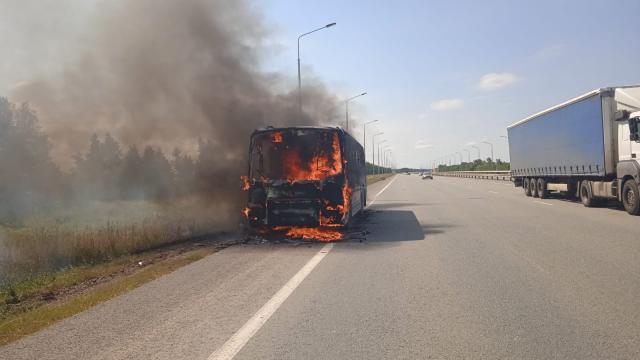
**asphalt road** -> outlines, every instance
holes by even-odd
[[[537,200],[525,197],[522,191],[505,182],[437,177],[434,181],[420,179],[415,175],[397,175],[394,180],[373,185],[368,192],[372,197],[389,184],[352,230],[351,239],[325,249],[323,244],[308,245],[274,244],[244,245],[231,247],[15,343],[0,349],[0,359],[206,359],[221,347],[267,303],[324,248],[325,254],[307,275],[257,328],[250,332],[234,359],[459,359],[640,359],[640,219],[615,208],[588,209],[577,203],[561,199]],[[358,231],[370,232],[360,237]]]

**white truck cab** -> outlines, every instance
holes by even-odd
[[[617,88],[614,95],[617,111],[625,113],[621,120],[617,122],[618,132],[617,136],[618,142],[618,161],[627,161],[632,160],[640,163],[640,135],[639,131],[640,125],[640,88]]]

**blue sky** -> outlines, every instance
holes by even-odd
[[[640,83],[640,52],[637,16],[640,12],[640,1],[393,1],[302,1],[262,0],[255,3],[273,29],[273,43],[281,49],[268,60],[268,68],[295,76],[296,39],[299,34],[330,22],[337,22],[337,26],[303,38],[302,49],[303,77],[313,75],[323,80],[331,90],[345,97],[364,91],[369,92],[350,107],[352,115],[363,121],[380,119],[379,128],[393,148],[399,166],[430,165],[434,159],[456,152],[466,153],[461,149],[472,149],[468,145],[485,140],[494,143],[497,158],[508,159],[507,141],[500,135],[506,135],[506,126],[533,113],[598,87]],[[483,158],[489,155],[489,146],[480,144]]]
[[[296,69],[296,39],[299,34],[331,22],[338,25],[303,38],[302,47],[303,81],[312,76],[322,80],[330,91],[345,99],[366,90],[369,94],[354,101],[350,107],[352,117],[360,121],[380,120],[378,128],[392,147],[398,166],[422,166],[450,154],[468,149],[475,154],[469,144],[487,141],[494,143],[496,157],[507,159],[506,126],[536,112],[599,87],[621,85],[640,84],[640,55],[638,17],[640,13],[640,1],[433,1],[401,0],[397,1],[359,0],[247,0],[264,19],[271,31],[266,42],[265,69],[285,74],[295,85]],[[9,56],[0,57],[0,94],[10,93],[11,87],[38,72],[60,71],[74,53],[74,46],[82,45],[84,29],[91,26],[91,13],[102,0],[68,0],[59,7],[58,0],[22,1],[0,0],[4,13],[0,12],[0,35]],[[480,143],[483,158],[489,156],[489,146]],[[362,133],[359,127],[352,132],[360,140]],[[60,61],[41,62],[32,59],[55,59]],[[31,17],[34,13],[38,14],[36,23]],[[24,46],[27,35],[29,47]]]

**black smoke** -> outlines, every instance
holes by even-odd
[[[249,2],[237,0],[152,0],[98,2],[87,29],[79,29],[83,41],[64,57],[64,63],[50,67],[61,71],[34,73],[8,96],[16,103],[27,103],[26,110],[5,100],[5,108],[14,108],[11,117],[0,114],[0,125],[18,128],[24,121],[15,117],[30,113],[35,118],[31,131],[36,145],[23,153],[36,152],[33,164],[19,160],[19,151],[0,145],[2,174],[21,174],[31,179],[43,178],[47,181],[0,178],[0,196],[13,197],[4,208],[5,215],[22,207],[47,208],[38,205],[42,198],[94,200],[151,199],[168,207],[175,198],[197,195],[205,204],[227,211],[241,207],[242,200],[238,178],[246,172],[249,135],[253,129],[271,125],[277,126],[331,124],[337,119],[340,103],[317,81],[307,80],[304,91],[305,105],[303,114],[298,111],[296,94],[289,77],[263,72],[262,67],[270,35],[264,20]],[[8,184],[22,184],[18,192]],[[41,61],[58,61],[53,58]]]

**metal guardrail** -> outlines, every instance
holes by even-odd
[[[510,173],[507,169],[506,171],[459,171],[439,172],[437,171],[433,172],[433,175],[438,176],[443,176],[465,178],[481,179],[490,180],[511,181],[512,179]]]

